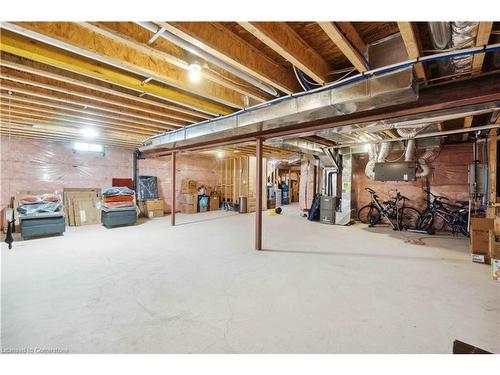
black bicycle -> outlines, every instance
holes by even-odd
[[[460,233],[466,236],[470,235],[468,226],[469,208],[469,201],[456,201],[455,204],[449,203],[449,198],[436,195],[427,190],[423,190],[432,197],[431,203],[427,200],[430,204],[429,208],[424,211],[418,220],[417,225],[417,229],[433,234],[437,231],[442,231],[449,228],[453,234]]]
[[[365,188],[371,195],[372,202],[362,207],[358,212],[358,219],[363,223],[367,224],[371,227],[382,222],[383,217],[391,225],[394,230],[413,229],[417,228],[417,223],[421,215],[418,210],[410,206],[406,206],[406,201],[410,201],[410,199],[404,196],[399,191],[391,200],[387,201],[381,202],[375,191],[369,188]]]

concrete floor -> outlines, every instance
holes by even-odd
[[[150,220],[135,226],[109,230],[100,226],[72,227],[62,236],[14,243],[13,252],[2,246],[2,348],[49,348],[67,350],[71,353],[451,353],[453,339],[458,339],[500,354],[500,286],[491,280],[489,267],[471,263],[466,238],[423,237],[424,245],[405,243],[405,239],[418,239],[421,235],[390,231],[386,228],[369,228],[360,224],[349,227],[332,226],[309,222],[299,216],[297,207],[288,207],[282,216],[264,216],[264,245],[270,251],[254,252],[254,215],[217,212],[178,216],[179,226],[169,227],[169,217]]]

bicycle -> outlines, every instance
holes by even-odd
[[[446,226],[451,229],[453,234],[460,233],[466,236],[470,235],[468,227],[468,210],[469,202],[465,201],[456,201],[456,204],[448,203],[443,201],[449,201],[448,197],[436,195],[427,190],[423,190],[433,197],[430,207],[424,211],[418,220],[417,225],[417,229],[425,231],[430,234],[434,234],[435,232],[444,230]],[[451,208],[444,207],[446,206]]]
[[[358,218],[362,223],[367,224],[371,227],[381,222],[384,217],[391,226],[393,230],[414,229],[417,227],[417,222],[421,215],[418,210],[410,206],[406,206],[406,201],[410,201],[410,199],[404,196],[399,191],[390,201],[380,202],[379,197],[373,189],[365,188],[371,195],[372,202],[362,207],[358,212]],[[400,202],[403,202],[400,208]]]

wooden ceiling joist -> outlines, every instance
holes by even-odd
[[[328,73],[330,69],[328,65],[318,52],[313,49],[289,26],[284,22],[238,22],[242,27],[275,51],[318,83],[323,84],[328,81]]]
[[[139,55],[122,46],[114,46],[115,42],[94,38],[98,34],[85,32],[81,26],[79,31],[67,23],[32,23],[30,29],[22,28],[23,30],[34,31],[34,37],[53,40],[58,43],[64,43],[66,49],[87,51],[86,55],[92,55],[95,59],[79,56],[67,51],[2,29],[0,50],[38,62],[83,74],[133,89],[159,96],[172,102],[210,113],[223,115],[231,113],[235,109],[225,104],[191,95],[185,91],[154,81],[144,82],[146,76],[155,77],[161,80],[167,77],[171,70],[164,67],[160,62],[145,54]],[[212,99],[226,94],[230,95],[231,103],[235,100],[234,107],[242,107],[242,97],[233,93],[227,93],[228,90],[207,83],[205,91],[210,91],[203,95]],[[186,89],[193,86],[187,82],[188,78],[187,73],[173,72],[169,82],[176,80],[186,82]],[[112,60],[122,69],[94,60],[106,57],[106,61]],[[142,75],[124,71],[128,66],[129,70],[133,66],[142,72]],[[130,63],[122,65],[122,61],[133,60],[134,64]]]
[[[64,115],[68,114],[62,110],[84,114],[95,120],[99,120],[102,122],[106,122],[110,120],[115,120],[127,127],[127,126],[133,129],[139,129],[136,121],[116,116],[87,111],[77,108],[67,106],[56,103],[51,103],[47,101],[41,101],[19,96],[8,95],[0,92],[0,98],[3,99],[0,103],[4,106],[8,108],[9,106],[22,108],[19,103],[26,103],[31,105],[25,108],[36,110],[44,110],[48,113],[54,113]],[[159,126],[155,124],[144,126],[140,128],[154,132],[171,129]]]
[[[74,131],[70,129],[61,130],[53,127],[53,129],[41,127],[34,128],[21,123],[9,122],[2,121],[2,132],[8,134],[14,131],[27,133],[35,135],[42,134],[49,134],[61,137],[67,137],[72,140],[81,140],[88,143],[88,139],[83,138],[81,134],[77,131]],[[116,135],[109,135],[105,133],[100,135],[99,139],[95,139],[91,141],[96,143],[113,142],[117,142],[137,145],[141,142],[138,138],[134,139],[129,137],[129,138],[120,137]]]
[[[20,64],[7,60],[4,55],[4,59],[0,58],[0,66],[52,80],[68,84],[70,86],[77,86],[86,89],[105,94],[109,97],[109,95],[128,100],[121,104],[128,108],[152,114],[170,119],[178,120],[192,123],[200,121],[199,119],[208,119],[213,117],[200,112],[193,111],[185,108],[170,105],[138,96],[131,95],[126,93],[76,79],[71,78],[66,76],[54,73],[47,69],[55,69],[49,66],[44,66],[44,70],[31,67],[25,64]],[[160,111],[150,108],[152,106],[166,111]],[[141,107],[140,104],[148,105],[148,107]]]
[[[418,31],[415,25],[411,22],[397,22],[400,32],[402,38],[406,48],[409,59],[415,59],[422,56],[422,51],[420,39],[418,35]],[[418,78],[425,81],[426,77],[425,71],[422,63],[415,64],[415,71]]]
[[[189,70],[189,62],[181,58],[154,48],[146,44],[142,44],[132,37],[106,27],[99,23],[80,22],[79,25],[112,40],[125,45],[129,48],[134,49],[162,60],[186,72]],[[227,79],[208,70],[204,69],[201,72],[202,77],[214,83],[254,99],[258,102],[263,102],[270,99],[270,97],[262,94],[257,90],[252,89],[249,85],[236,84],[231,81],[238,79],[234,77]],[[138,26],[133,32],[136,34],[141,32],[151,34],[149,31]],[[136,35],[139,39],[142,35]],[[242,104],[238,101],[238,105]]]
[[[482,46],[487,45],[490,37],[493,25],[493,22],[479,22],[478,30],[476,38],[475,46]],[[473,74],[477,74],[481,73],[482,68],[485,55],[484,53],[480,54],[473,55],[472,72]]]
[[[180,123],[169,121],[160,121],[147,116],[140,115],[126,111],[109,108],[86,101],[81,101],[81,99],[71,99],[67,97],[74,96],[78,98],[82,98],[82,97],[93,100],[91,96],[81,94],[74,91],[70,91],[56,87],[25,80],[9,77],[0,74],[0,78],[10,80],[24,85],[33,86],[45,90],[50,90],[50,92],[43,91],[30,88],[29,90],[12,84],[8,85],[3,81],[0,89],[4,90],[8,90],[16,93],[20,93],[24,95],[37,97],[66,103],[79,106],[85,108],[85,107],[129,117],[134,118],[137,122],[144,120],[156,123],[158,127],[167,128],[178,128],[183,126],[178,124]],[[61,92],[67,94],[63,97],[53,92]]]
[[[97,118],[97,116],[91,116],[89,117],[77,115],[52,109],[42,108],[36,106],[14,103],[3,100],[0,103],[2,113],[23,113],[27,115],[41,114],[45,114],[49,117],[62,120],[67,119],[76,123],[89,126],[106,126],[113,127],[119,130],[130,132],[136,132],[148,134],[155,134],[161,132],[157,129],[153,129],[144,127],[142,129],[138,128],[135,124],[122,121],[116,121],[114,120]]]
[[[355,36],[351,35],[349,38],[344,35],[345,31],[332,22],[318,22],[319,25],[332,41],[343,53],[353,65],[359,72],[364,72],[368,70],[365,58],[362,55],[362,51],[359,51],[357,47],[350,40],[362,40],[360,36],[357,33],[354,27],[349,29],[351,33],[355,33]]]
[[[69,119],[59,116],[53,116],[42,113],[28,112],[21,110],[7,110],[1,109],[0,112],[3,120],[16,121],[21,121],[27,125],[42,124],[54,127],[61,126],[68,126],[80,130],[83,126],[87,126],[95,128],[117,130],[126,135],[129,134],[136,134],[144,137],[153,135],[155,134],[145,130],[146,131],[134,130],[129,130],[123,129],[123,126],[119,127],[108,123],[88,122],[75,121],[74,119]]]
[[[165,28],[170,32],[210,54],[250,75],[275,88],[288,94],[301,91],[300,87],[291,70],[288,70],[269,58],[260,51],[223,26],[214,22],[158,22],[157,24]]]

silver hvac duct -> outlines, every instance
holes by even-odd
[[[376,145],[374,144],[369,144],[368,147],[368,153],[369,159],[365,167],[365,174],[369,179],[374,180],[375,176],[374,170],[375,164],[377,157]]]
[[[253,77],[230,65],[181,38],[174,34],[159,27],[154,22],[135,22],[140,26],[152,32],[162,38],[188,51],[194,55],[198,56],[211,63],[218,66],[236,76],[269,94],[275,97],[279,96],[278,92],[273,88],[266,85]]]
[[[461,49],[474,46],[479,22],[461,22],[428,22],[432,44],[437,51]],[[438,64],[441,74],[450,74],[467,72],[471,69],[473,57],[471,55],[467,55],[439,61]]]
[[[300,151],[307,154],[323,154],[323,148],[318,145],[317,143],[298,138],[292,139],[275,138],[265,142],[266,144],[275,146],[294,151]]]
[[[330,86],[281,98],[246,109],[227,116],[209,120],[195,124],[150,138],[145,141],[146,146],[141,147],[141,151],[159,148],[166,149],[188,145],[198,142],[205,142],[231,136],[240,135],[275,129],[290,125],[354,113],[417,100],[418,96],[411,66],[383,75],[376,75],[337,87]]]

